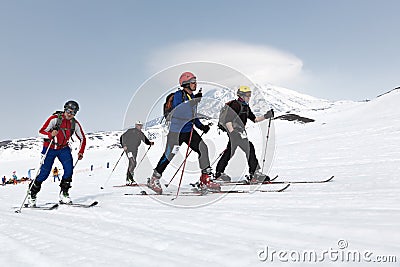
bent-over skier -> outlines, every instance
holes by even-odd
[[[137,163],[136,158],[137,158],[138,148],[142,141],[150,146],[155,144],[147,138],[142,131],[143,124],[141,121],[137,121],[134,128],[129,129],[122,134],[120,138],[120,142],[128,158],[129,163],[127,171],[126,184],[131,185],[136,183],[133,177],[134,175],[134,171],[136,167]]]

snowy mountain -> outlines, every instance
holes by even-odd
[[[299,112],[311,110],[327,109],[335,105],[334,102],[305,95],[289,89],[268,84],[263,85],[256,85],[256,87],[252,89],[253,93],[250,102],[253,112],[259,114],[264,114],[269,108],[273,108],[277,112]],[[219,111],[222,105],[230,100],[237,98],[236,96],[236,92],[232,90],[222,90],[218,88],[207,91],[208,92],[203,96],[207,99],[214,99],[217,101],[202,101],[199,107],[199,111],[211,117],[215,118],[215,114],[219,114]],[[219,103],[216,106],[215,103]]]
[[[262,86],[260,85],[253,89],[253,93],[250,104],[254,113],[258,115],[264,114],[268,109],[273,108],[277,114],[284,113],[295,112],[299,113],[314,110],[331,108],[336,104],[341,106],[342,102],[334,102],[317,98],[296,92],[292,90],[267,84]],[[203,101],[200,102],[198,110],[200,114],[213,118],[217,118],[220,110],[224,103],[236,98],[236,92],[229,90],[221,90],[221,88],[210,88],[204,95]],[[109,131],[105,132],[87,133],[88,144],[87,149],[90,150],[98,148],[105,149],[109,149],[118,148],[119,140],[119,136],[123,133],[120,131]],[[7,140],[0,142],[0,154],[6,155],[11,150],[27,152],[26,150],[31,151],[37,151],[41,148],[42,142],[42,138],[22,138],[24,139]],[[157,129],[160,122],[161,118],[156,119],[146,123],[146,128],[153,128]],[[150,129],[150,133],[158,131]]]
[[[124,195],[128,193],[138,193],[146,188],[113,187],[124,183],[127,164],[125,156],[116,166],[121,154],[121,149],[114,149],[120,132],[95,133],[88,142],[89,149],[75,171],[71,196],[75,202],[99,201],[99,206],[89,209],[62,206],[53,211],[40,211],[24,209],[21,214],[14,213],[14,208],[20,206],[26,191],[27,184],[0,186],[0,238],[2,246],[1,266],[235,266],[287,266],[294,263],[299,266],[317,265],[352,266],[370,265],[399,266],[400,236],[398,229],[400,218],[400,184],[398,180],[400,161],[400,108],[400,90],[394,90],[368,102],[349,102],[331,103],[303,97],[281,90],[282,94],[293,100],[291,103],[271,103],[281,108],[277,116],[290,111],[316,120],[312,123],[295,123],[284,120],[275,120],[273,126],[276,146],[269,146],[268,150],[276,150],[270,176],[280,175],[276,181],[310,181],[335,176],[331,182],[322,184],[293,184],[283,193],[264,193],[258,192],[226,195],[184,196],[172,201],[170,196],[153,197]],[[37,140],[29,138],[24,142],[15,140],[0,149],[0,174],[7,174],[15,170],[22,172],[39,163]],[[163,152],[164,128],[157,126],[148,130],[156,144],[148,151],[147,158],[136,170],[136,179],[141,183],[151,174],[152,168]],[[226,144],[225,135],[219,135],[214,127],[204,138],[213,161]],[[187,170],[182,179],[182,191],[190,190],[189,183],[200,176],[195,153],[188,158]],[[49,177],[38,196],[38,203],[55,202],[60,188]],[[163,176],[162,184],[167,183],[181,162],[186,149],[184,145]],[[252,124],[248,126],[249,137],[254,143],[260,161],[265,138],[256,138],[259,129]],[[241,178],[239,173],[247,170],[245,161],[232,160],[227,171],[235,180]],[[181,176],[177,176],[168,190],[174,192]],[[142,146],[138,158],[144,155],[146,148]],[[262,185],[265,190],[276,185]],[[238,151],[234,157],[244,156]]]
[[[269,84],[261,85],[257,84],[252,90],[252,97],[250,103],[253,112],[257,115],[263,114],[268,110],[272,108],[278,113],[298,113],[313,110],[318,110],[327,109],[336,105],[340,105],[353,101],[341,101],[333,102],[328,100],[316,98],[308,95],[302,94],[292,90],[285,88]],[[198,86],[204,88],[203,93],[203,98],[198,107],[199,114],[208,118],[212,118],[217,119],[220,111],[224,104],[229,101],[237,98],[236,91],[229,88],[223,88],[207,84],[200,85]],[[146,123],[146,127],[151,127],[160,123],[162,117],[158,117]]]

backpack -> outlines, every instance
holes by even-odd
[[[236,100],[232,100],[228,102],[221,108],[219,116],[218,124],[218,128],[223,131],[226,132],[226,117],[228,113],[228,112],[231,108],[230,106],[233,101],[235,101]]]
[[[165,119],[167,123],[168,122],[170,121],[172,116],[171,111],[173,110],[172,105],[173,105],[174,95],[177,91],[169,94],[168,95],[165,100],[165,102],[163,106],[163,119]],[[184,94],[182,91],[182,102],[184,102]]]
[[[58,130],[62,130],[64,133],[65,128],[60,128],[62,121],[62,116],[64,112],[62,111],[56,111],[52,114],[58,116],[55,128],[54,129]],[[74,134],[75,130],[75,126],[76,122],[75,118],[72,118],[71,121],[71,137]],[[65,133],[64,134],[65,136]]]
[[[226,117],[228,113],[233,111],[231,107],[231,104],[237,100],[232,100],[228,102],[221,108],[219,116],[218,124],[218,128],[223,131],[225,132],[227,131],[226,126],[227,120],[226,122]],[[240,109],[239,113],[240,115],[243,111],[243,107],[244,106],[240,105]]]

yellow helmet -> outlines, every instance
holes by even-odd
[[[246,93],[250,93],[251,95],[251,91],[250,87],[246,86],[240,86],[237,91],[237,95],[240,96],[244,96],[248,94]]]

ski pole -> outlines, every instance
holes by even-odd
[[[219,155],[212,163],[211,166],[213,166],[218,160],[225,152],[227,149],[226,147]]]
[[[181,175],[177,191],[176,197],[171,200],[173,200],[177,198],[179,194],[181,184],[183,176],[186,163],[189,153],[190,145],[193,133],[194,125],[193,123],[192,128],[190,134],[189,140],[188,142],[188,146],[186,151],[186,155],[184,160],[183,162],[183,166]]]
[[[122,152],[119,158],[116,163],[107,179],[104,184],[104,186],[103,186],[99,189],[104,189],[104,188],[108,182],[110,180],[111,176],[112,175],[120,160],[125,152],[126,151],[122,151]]]
[[[15,211],[17,213],[21,213],[22,208],[24,205],[30,191],[40,172],[40,170],[47,156],[49,150],[53,142],[53,139],[51,139],[51,140],[48,147],[47,148],[45,154],[43,155],[42,156],[39,167],[37,171],[34,179],[31,183],[26,194],[24,199],[20,207],[20,208]]]
[[[73,166],[73,170],[77,164],[79,160],[78,158]]]
[[[272,121],[272,117],[270,117],[269,120],[267,133],[266,140],[266,144],[265,148],[263,161],[262,172],[263,174],[264,169],[265,161],[267,150],[268,143],[270,130],[271,122]]]
[[[136,169],[137,169],[144,159],[151,147],[151,144],[147,150],[138,164],[137,163]]]
[[[165,183],[165,187],[168,187],[174,179],[177,174],[183,165],[184,165],[185,159],[178,168],[170,180],[166,185]],[[193,150],[191,148],[187,156],[191,155],[190,154]],[[200,138],[204,135],[204,131],[200,136]]]

